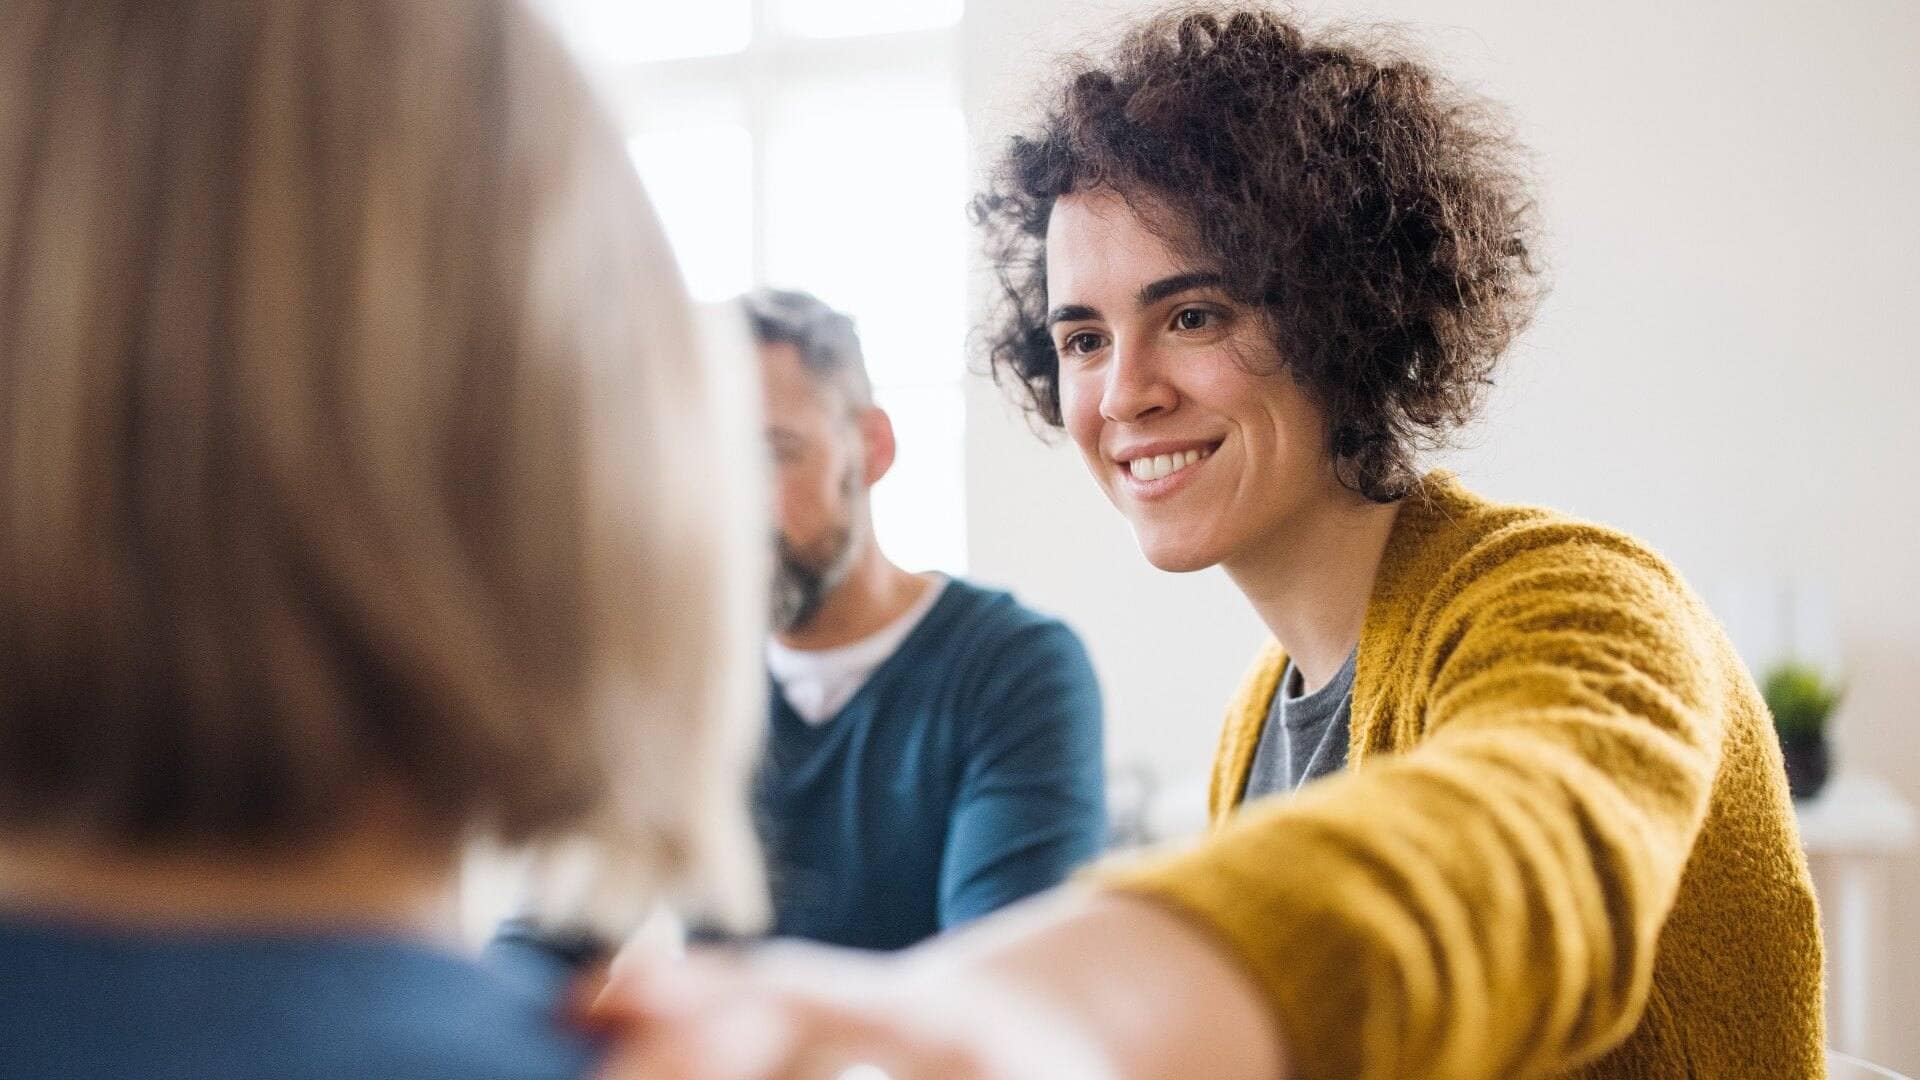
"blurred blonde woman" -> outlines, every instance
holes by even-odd
[[[617,935],[660,889],[749,898],[755,886],[740,794],[757,685],[750,676],[761,584],[745,573],[764,533],[745,496],[760,487],[745,420],[722,408],[674,267],[619,141],[548,32],[515,3],[399,0],[193,0],[78,3],[12,2],[0,48],[0,1029],[0,1074],[9,1077],[566,1077],[592,1069],[596,1048],[561,1020],[562,980],[515,979],[458,953],[453,897],[461,853],[479,841],[565,855],[593,871],[531,901],[546,916]]]

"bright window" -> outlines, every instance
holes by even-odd
[[[750,44],[752,26],[751,0],[702,0],[698,4],[636,2],[632,0],[534,0],[587,62],[599,65],[618,65],[740,52]]]
[[[802,37],[825,38],[950,27],[957,23],[962,13],[962,0],[772,0],[777,25],[785,32]]]
[[[632,137],[631,154],[645,181],[691,293],[701,300],[718,300],[741,293],[753,285],[753,149],[749,129],[737,124],[709,123],[704,125],[654,128]]]
[[[962,374],[962,356],[966,245],[964,128],[958,108],[951,104],[798,110],[774,131],[768,155],[767,267],[772,281],[800,283],[857,315],[872,376],[879,385],[917,385],[950,382]]]
[[[895,470],[875,490],[876,529],[887,552],[903,566],[964,572],[966,563],[963,467],[967,198],[966,135],[957,95],[957,29],[962,0],[707,0],[697,5],[634,4],[629,0],[541,0],[600,80],[629,133],[633,158],[661,217],[692,294],[703,300],[723,300],[757,284],[805,289],[855,318],[880,401],[893,417],[899,449]]]

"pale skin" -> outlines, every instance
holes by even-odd
[[[849,498],[844,486],[849,468],[857,469],[861,493],[869,490],[891,469],[897,448],[888,414],[873,404],[848,404],[806,372],[796,346],[782,341],[759,346],[767,440],[773,463],[776,524],[791,546],[810,551],[840,525],[850,527],[857,554],[846,580],[828,596],[812,619],[792,632],[776,634],[781,643],[797,650],[822,650],[849,644],[874,634],[903,614],[924,594],[928,581],[893,564],[875,540],[868,499]]]
[[[1195,923],[1149,902],[1074,886],[897,956],[878,960],[786,947],[746,957],[676,966],[640,963],[602,999],[606,1012],[640,1021],[641,1036],[622,1063],[637,1075],[708,1080],[836,1076],[850,1062],[873,1061],[898,1080],[1206,1077],[1216,1080],[1271,1080],[1289,1075],[1284,1038],[1242,967]],[[1258,313],[1222,293],[1210,267],[1189,264],[1120,196],[1096,189],[1063,197],[1054,207],[1047,240],[1049,308],[1065,426],[1097,484],[1129,522],[1148,561],[1170,572],[1222,566],[1297,665],[1309,690],[1330,680],[1358,643],[1367,601],[1397,510],[1353,495],[1334,476],[1325,420],[1281,366]]]

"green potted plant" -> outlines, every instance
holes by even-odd
[[[1770,668],[1762,682],[1762,693],[1772,715],[1783,753],[1790,791],[1795,800],[1811,798],[1825,785],[1831,769],[1831,760],[1826,724],[1845,692],[1814,666],[1798,661],[1785,661]]]

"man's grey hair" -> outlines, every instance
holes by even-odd
[[[806,371],[820,387],[836,395],[849,410],[864,408],[874,403],[872,387],[853,319],[804,291],[760,288],[743,295],[739,301],[749,320],[756,341],[761,345],[784,343],[795,346]]]

